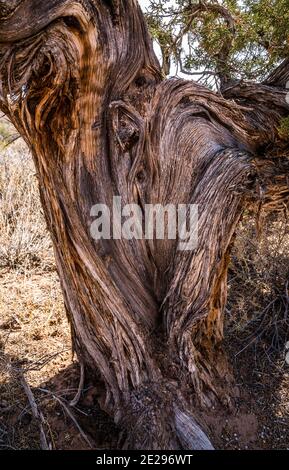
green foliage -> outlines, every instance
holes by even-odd
[[[279,134],[280,137],[285,140],[289,140],[289,116],[284,118],[281,121],[280,126],[278,130]]]
[[[11,143],[12,143],[18,138],[18,134],[16,130],[6,118],[2,117],[2,119],[0,116],[0,151],[4,149]]]
[[[8,141],[11,136],[11,129],[9,125],[5,122],[0,121],[0,142],[4,143]]]
[[[284,58],[289,55],[289,0],[173,0],[151,0],[146,15],[153,38],[159,43],[163,53],[169,51],[172,59],[179,69],[188,73],[207,70],[202,79],[208,81],[209,77],[219,78],[221,73],[226,73],[231,77],[239,79],[262,79]],[[228,19],[232,18],[232,24]]]

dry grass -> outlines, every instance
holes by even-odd
[[[0,157],[0,267],[19,268],[23,268],[23,271],[35,267],[40,267],[43,271],[54,266],[51,248],[51,241],[46,229],[46,224],[42,213],[33,163],[27,149],[22,141],[18,141],[13,144],[3,148]],[[5,135],[8,140],[14,132],[6,129]]]
[[[34,422],[28,422],[29,426],[22,426],[24,417],[24,422],[30,415],[27,401],[20,383],[20,371],[25,371],[25,375],[31,386],[38,387],[65,369],[72,361],[71,351],[70,334],[64,311],[62,297],[57,276],[55,272],[42,273],[30,272],[23,274],[11,270],[0,274],[0,416],[0,428],[4,427],[7,433],[5,443],[17,448],[34,448],[38,443],[38,435],[36,431]]]
[[[237,413],[244,409],[258,420],[257,437],[247,447],[257,449],[288,449],[289,435],[289,412],[288,365],[285,360],[286,344],[289,338],[289,302],[288,291],[289,269],[289,228],[286,212],[277,216],[271,216],[264,221],[262,232],[257,234],[254,216],[247,215],[238,228],[230,269],[229,284],[229,292],[226,315],[225,342],[234,371],[234,375],[242,394],[237,402]],[[237,442],[234,448],[240,448]]]
[[[256,230],[255,217],[246,216],[238,229],[236,241],[234,246],[231,266],[230,270],[229,293],[227,308],[227,330],[230,335],[237,336],[244,344],[244,351],[249,347],[257,347],[270,357],[285,352],[285,345],[289,338],[289,295],[288,291],[289,277],[289,223],[286,210],[277,216],[268,216],[264,221],[262,232],[258,234]]]
[[[64,309],[58,276],[55,270],[51,241],[47,230],[40,203],[34,167],[31,157],[23,141],[19,140],[7,146],[15,134],[15,130],[6,122],[0,119],[0,448],[38,448],[39,434],[35,420],[31,420],[31,416],[20,378],[20,372],[25,370],[25,375],[32,387],[38,387],[51,379],[72,363],[70,332]]]

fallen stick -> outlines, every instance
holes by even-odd
[[[30,386],[25,377],[22,371],[19,374],[20,381],[23,388],[28,399],[31,409],[33,417],[34,417],[38,424],[40,435],[40,445],[42,450],[51,450],[50,446],[48,444],[43,425],[44,425],[45,421],[43,415],[39,410],[35,399]]]
[[[63,400],[59,398],[59,397],[49,390],[41,388],[39,388],[40,391],[50,395],[61,405],[66,412],[70,419],[71,419],[78,430],[82,437],[89,446],[90,448],[94,448],[90,440],[81,427],[77,421],[73,414],[69,409],[69,407],[65,404]]]
[[[80,362],[80,377],[78,389],[76,394],[72,401],[70,402],[70,406],[72,406],[72,407],[77,405],[80,399],[84,384],[84,366],[82,362]]]

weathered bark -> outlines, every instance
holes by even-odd
[[[221,346],[223,335],[223,315],[226,298],[226,279],[230,248],[237,223],[247,205],[263,203],[270,211],[288,201],[288,143],[277,138],[281,118],[288,115],[289,107],[285,99],[285,86],[278,72],[263,84],[241,83],[224,91],[225,98],[194,83],[181,80],[163,80],[141,12],[135,0],[28,0],[7,2],[0,0],[0,107],[10,118],[32,150],[39,180],[40,194],[47,222],[53,241],[57,265],[72,331],[74,349],[88,372],[101,377],[107,391],[101,404],[128,433],[126,446],[132,448],[211,448],[210,442],[196,423],[195,406],[208,406],[217,398],[224,403],[229,395],[229,368]],[[113,195],[121,195],[123,203],[200,204],[199,245],[193,252],[178,252],[176,240],[93,240],[90,234],[90,208],[97,203],[105,203],[111,208]],[[278,146],[278,158],[273,158],[272,145]],[[288,62],[282,71],[288,74]]]

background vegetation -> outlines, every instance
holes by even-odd
[[[146,14],[152,36],[160,47],[162,55],[164,73],[168,74],[170,70],[188,75],[194,75],[203,83],[215,88],[220,88],[221,76],[227,75],[230,80],[250,79],[261,80],[283,59],[289,56],[289,8],[287,0],[177,0],[149,0]]]

